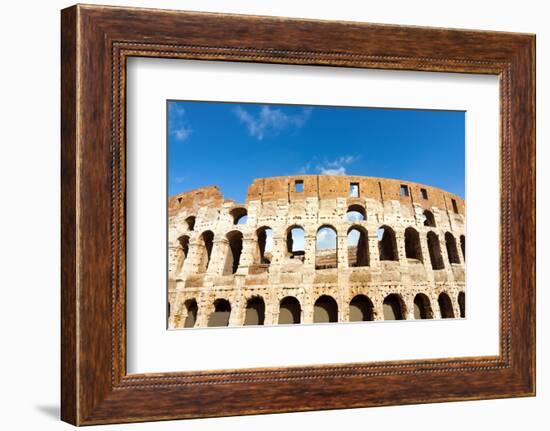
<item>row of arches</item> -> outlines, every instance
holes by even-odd
[[[333,323],[338,322],[338,305],[335,299],[329,295],[322,295],[314,302],[313,317],[313,323]],[[370,298],[362,293],[353,297],[349,304],[349,322],[374,321],[374,305]],[[286,296],[279,303],[278,324],[297,324],[302,323],[302,308],[298,298],[291,296]],[[263,298],[259,296],[254,296],[246,302],[243,326],[264,325],[266,307]],[[212,327],[228,326],[232,311],[231,304],[227,299],[219,298],[213,301],[213,308],[208,317],[207,326]],[[383,320],[404,320],[406,315],[406,306],[400,294],[389,294],[383,300]],[[465,317],[465,296],[463,291],[459,293],[457,299],[461,316],[455,316],[451,299],[447,293],[441,292],[437,300],[441,318]],[[432,319],[434,314],[429,297],[421,292],[414,297],[413,306],[414,319]],[[186,315],[183,327],[192,328],[197,324],[198,309],[197,300],[189,299],[184,304]]]
[[[367,220],[367,215],[365,207],[359,204],[352,204],[348,206],[345,217],[347,221],[352,223]],[[234,225],[243,225],[247,223],[248,219],[248,213],[246,207],[235,207],[230,210],[229,214]],[[424,210],[421,217],[422,225],[429,227],[436,227],[435,217],[432,211],[428,210]],[[188,216],[184,221],[189,231],[193,231],[195,226],[196,220],[196,216]]]
[[[338,256],[337,231],[332,225],[323,225],[317,229],[315,248],[315,269],[337,268],[338,264]],[[348,267],[361,267],[370,265],[369,237],[366,228],[360,225],[351,225],[347,232]],[[223,271],[224,275],[234,274],[239,267],[243,246],[243,235],[241,231],[235,230],[228,233],[225,237],[228,243]],[[264,226],[256,230],[256,246],[254,251],[253,264],[267,266],[272,262],[273,240],[273,231],[270,227]],[[399,261],[399,256],[395,231],[387,225],[382,225],[377,231],[379,261]],[[286,230],[286,254],[292,259],[305,260],[305,231],[300,225],[293,225]],[[405,258],[425,262],[419,233],[414,227],[407,227],[404,232]],[[441,246],[438,234],[431,230],[427,234],[427,248],[432,269],[439,270],[445,267],[441,251]],[[199,240],[202,248],[197,270],[199,274],[207,271],[210,261],[213,247],[214,235],[213,231],[207,230],[201,234]],[[461,264],[456,239],[452,233],[446,231],[444,238],[449,264]],[[175,273],[179,273],[189,252],[189,235],[183,235],[178,240],[178,253]],[[460,235],[460,247],[465,260],[465,235]]]

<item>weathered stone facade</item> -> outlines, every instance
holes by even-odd
[[[464,317],[465,253],[464,201],[460,197],[436,188],[399,180],[354,176],[308,175],[257,179],[249,187],[245,205],[224,198],[216,187],[207,187],[169,197],[168,307],[170,328],[325,322],[368,320]],[[315,250],[319,230],[335,232],[336,249]],[[348,233],[358,239],[357,244],[348,244]]]

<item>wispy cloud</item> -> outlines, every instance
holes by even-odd
[[[312,108],[305,108],[295,115],[291,115],[284,113],[281,109],[273,108],[265,105],[261,107],[259,114],[255,115],[247,110],[240,106],[237,106],[232,110],[237,117],[247,128],[250,135],[251,136],[261,141],[267,136],[272,135],[276,135],[286,129],[294,128],[297,129],[303,127],[311,115]]]
[[[347,167],[358,159],[358,156],[348,155],[344,155],[346,156],[341,156],[333,160],[329,160],[317,165],[317,169],[320,174],[325,175],[347,175]]]
[[[186,114],[185,109],[176,103],[173,102],[169,104],[169,113],[168,111],[169,119],[168,123],[169,127],[169,133],[179,142],[184,142],[191,136],[192,130],[189,124]]]
[[[336,245],[337,239],[335,231],[328,227],[322,227],[318,232],[316,238],[316,248],[319,250],[336,249]]]
[[[337,175],[347,175],[347,167],[359,159],[359,156],[349,155],[345,155],[331,160],[325,160],[321,162],[309,161],[298,169],[298,174],[306,174]]]

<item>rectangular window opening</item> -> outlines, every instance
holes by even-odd
[[[457,203],[455,199],[451,199],[453,209],[454,213],[457,213],[458,215],[458,208]]]
[[[404,197],[408,197],[409,195],[409,189],[407,185],[401,185],[400,188],[400,196]]]
[[[359,183],[350,183],[349,194],[350,197],[359,197]]]
[[[302,192],[303,190],[303,180],[296,180],[295,183],[295,192]]]
[[[423,199],[426,200],[428,199],[428,194],[426,189],[425,188],[421,188],[421,194]]]

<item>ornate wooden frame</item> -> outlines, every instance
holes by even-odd
[[[535,395],[535,35],[337,22],[78,5],[62,11],[61,43],[62,47],[62,184],[62,377],[61,418],[75,425],[329,409]],[[125,365],[125,66],[128,56],[138,56],[252,62],[492,74],[500,76],[501,136],[501,329],[500,356],[301,367],[127,375]]]

